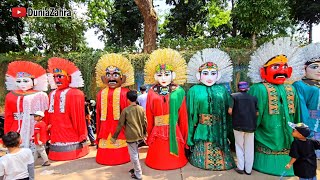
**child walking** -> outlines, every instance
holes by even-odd
[[[13,180],[33,180],[34,178],[34,160],[32,155],[32,151],[28,148],[20,148],[20,144],[22,143],[21,139],[20,134],[16,132],[10,131],[2,137],[3,142],[4,146],[8,149],[8,154],[5,155],[0,158],[0,179]]]
[[[38,155],[39,153],[43,160],[43,162],[42,166],[49,166],[51,165],[49,162],[45,147],[46,143],[48,140],[48,128],[46,124],[42,119],[44,118],[44,112],[40,111],[36,111],[33,115],[36,122],[34,129],[34,142],[36,146],[36,150],[34,156],[34,160],[35,162],[38,157]]]
[[[290,122],[289,121],[289,126],[293,128],[293,130],[292,134],[295,139],[292,143],[289,155],[291,158],[290,162],[285,166],[289,170],[293,164],[293,166],[294,174],[299,177],[300,180],[316,180],[316,172],[317,166],[315,150],[320,149],[320,142],[316,140],[309,139],[305,138],[310,135],[310,129],[306,125],[302,123],[294,124]]]
[[[136,103],[137,99],[137,91],[130,90],[127,94],[127,98],[130,103],[130,106],[126,107],[121,113],[117,128],[111,139],[111,143],[116,143],[116,140],[123,126],[125,126],[125,135],[128,146],[131,161],[134,165],[134,169],[129,170],[133,179],[142,179],[142,172],[140,163],[139,158],[138,145],[143,141],[146,136],[147,128],[147,124],[145,112],[143,108]]]

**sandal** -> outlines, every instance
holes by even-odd
[[[131,178],[140,180],[142,179],[137,178],[135,174],[133,174],[135,173],[131,174]]]
[[[51,165],[47,160],[46,162],[41,165],[43,166],[50,166]]]
[[[130,174],[134,174],[134,169],[130,169],[129,172]]]

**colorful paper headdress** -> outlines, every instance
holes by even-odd
[[[102,56],[99,60],[96,66],[96,82],[98,87],[107,87],[107,84],[104,84],[101,79],[101,77],[106,75],[106,70],[108,67],[112,67],[112,66],[117,68],[121,71],[121,75],[125,75],[126,76],[126,80],[122,85],[121,83],[121,87],[129,86],[134,84],[134,69],[131,63],[128,59],[123,56],[119,54],[111,53],[112,54],[107,54]]]
[[[146,61],[144,72],[145,70],[145,84],[156,84],[157,82],[155,81],[154,76],[159,69],[159,65],[161,66],[165,65],[166,66],[166,70],[170,70],[176,73],[176,78],[172,81],[176,84],[183,85],[186,81],[186,74],[187,66],[185,61],[181,55],[177,51],[170,49],[160,49],[156,50],[152,53],[151,54],[147,62]]]
[[[52,74],[60,72],[58,73],[66,74],[70,76],[71,76],[71,82],[69,85],[69,87],[75,87],[73,88],[83,87],[84,85],[84,81],[81,73],[77,66],[72,62],[68,60],[61,58],[55,57],[53,57],[48,60],[48,73],[49,71],[48,77],[51,88],[52,89],[56,89],[57,87]]]
[[[18,90],[17,86],[16,85],[16,78],[21,77],[28,77],[34,79],[34,85],[33,90],[42,91],[47,91],[48,85],[48,81],[45,69],[39,65],[35,63],[28,61],[15,61],[10,63],[9,63],[7,72],[6,73],[6,81],[5,83],[8,91],[17,90]]]
[[[307,65],[315,62],[320,62],[320,43],[313,43],[308,45],[303,48],[302,49],[303,56],[302,59],[303,63]]]
[[[216,65],[217,67],[218,73],[221,73],[221,77],[217,82],[217,84],[222,83],[230,82],[232,81],[233,69],[232,63],[228,54],[218,49],[214,48],[207,48],[197,52],[193,55],[188,63],[188,83],[199,83],[199,81],[196,76],[200,69],[198,68],[203,68],[204,63],[207,68],[209,62],[213,62],[213,66]]]
[[[251,55],[251,59],[249,63],[248,73],[248,77],[250,77],[252,82],[255,83],[261,82],[263,81],[260,75],[260,68],[268,66],[278,62],[287,62],[288,66],[293,68],[291,77],[288,81],[292,81],[302,78],[304,73],[303,68],[304,64],[301,60],[301,50],[296,42],[292,41],[287,37],[284,38],[278,38],[273,41],[265,43],[261,46]]]

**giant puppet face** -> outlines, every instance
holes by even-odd
[[[60,89],[64,89],[68,87],[71,82],[71,76],[68,75],[66,71],[56,68],[55,70],[54,68],[54,80],[59,90]]]
[[[282,84],[284,83],[286,79],[291,77],[292,69],[292,67],[288,67],[287,61],[288,61],[287,57],[284,55],[279,55],[272,58],[268,61],[265,63],[264,67],[261,68],[260,71],[261,78],[268,82],[272,84]]]
[[[312,79],[315,80],[320,81],[320,60],[317,62],[316,62],[306,65],[306,76],[308,79]]]
[[[18,74],[17,72],[16,85],[17,86],[19,90],[26,91],[32,89],[34,85],[33,80],[31,75],[25,72],[19,72]]]
[[[199,67],[198,73],[196,75],[197,79],[202,83],[207,86],[211,86],[217,82],[221,77],[220,73],[218,72],[218,68],[216,64],[212,62],[207,62]]]
[[[101,78],[104,83],[108,85],[109,88],[117,88],[121,86],[126,80],[126,76],[122,74],[121,70],[117,67],[113,66],[108,66],[106,69],[106,76],[102,76]]]
[[[162,86],[164,87],[169,85],[174,80],[176,76],[175,72],[172,71],[172,67],[169,65],[163,64],[156,66],[156,72],[154,76],[155,80]]]

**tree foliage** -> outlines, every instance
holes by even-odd
[[[312,40],[312,34],[311,36],[312,30],[312,26],[315,24],[319,24],[320,22],[320,1],[318,0],[292,0],[290,4],[291,10],[291,15],[294,20],[299,23],[302,23],[302,26],[300,30],[302,30],[302,32],[306,31],[306,28],[309,32],[309,41],[311,44]]]
[[[124,0],[120,1],[106,0],[90,0],[88,4],[88,11],[87,15],[89,16],[89,26],[98,29],[97,34],[99,31],[103,33],[99,37],[99,39],[104,41],[107,47],[118,47],[115,49],[127,49],[131,47],[135,46],[135,42],[142,37],[142,27],[143,19],[141,14],[138,8],[133,0]]]
[[[289,9],[288,5],[289,1],[287,0],[281,0],[283,1],[275,0],[260,1],[252,0],[238,0],[238,1],[234,10],[234,14],[233,18],[236,18],[237,24],[240,31],[242,35],[246,36],[248,35],[253,37],[253,42],[255,36],[259,37],[260,36],[266,36],[280,33],[281,34],[286,34],[286,30],[290,25],[291,21],[289,15]]]
[[[32,52],[36,52],[43,49],[47,53],[55,53],[62,52],[75,51],[80,50],[86,47],[85,42],[84,33],[86,29],[86,25],[82,19],[80,19],[74,15],[75,12],[71,9],[71,3],[80,2],[84,0],[38,0],[30,2],[30,6],[35,9],[48,8],[48,7],[63,8],[67,9],[72,11],[73,15],[70,17],[58,17],[50,18],[42,17],[44,18],[36,17],[27,17],[26,22],[29,30],[28,35],[24,38],[29,48]]]
[[[25,4],[20,1],[16,0],[12,0],[10,1],[1,1],[0,4],[0,53],[2,53],[12,51],[19,51],[24,49],[25,47],[21,36],[24,31],[24,24],[21,18],[13,18],[11,15],[11,8],[19,5],[23,5]]]
[[[208,8],[206,8],[207,0],[166,0],[166,3],[174,6],[170,11],[166,18],[165,25],[164,23],[162,32],[164,32],[166,38],[172,38],[183,37],[183,38],[192,36],[195,37],[204,36],[204,28],[203,28],[207,21],[206,17],[208,13]]]

